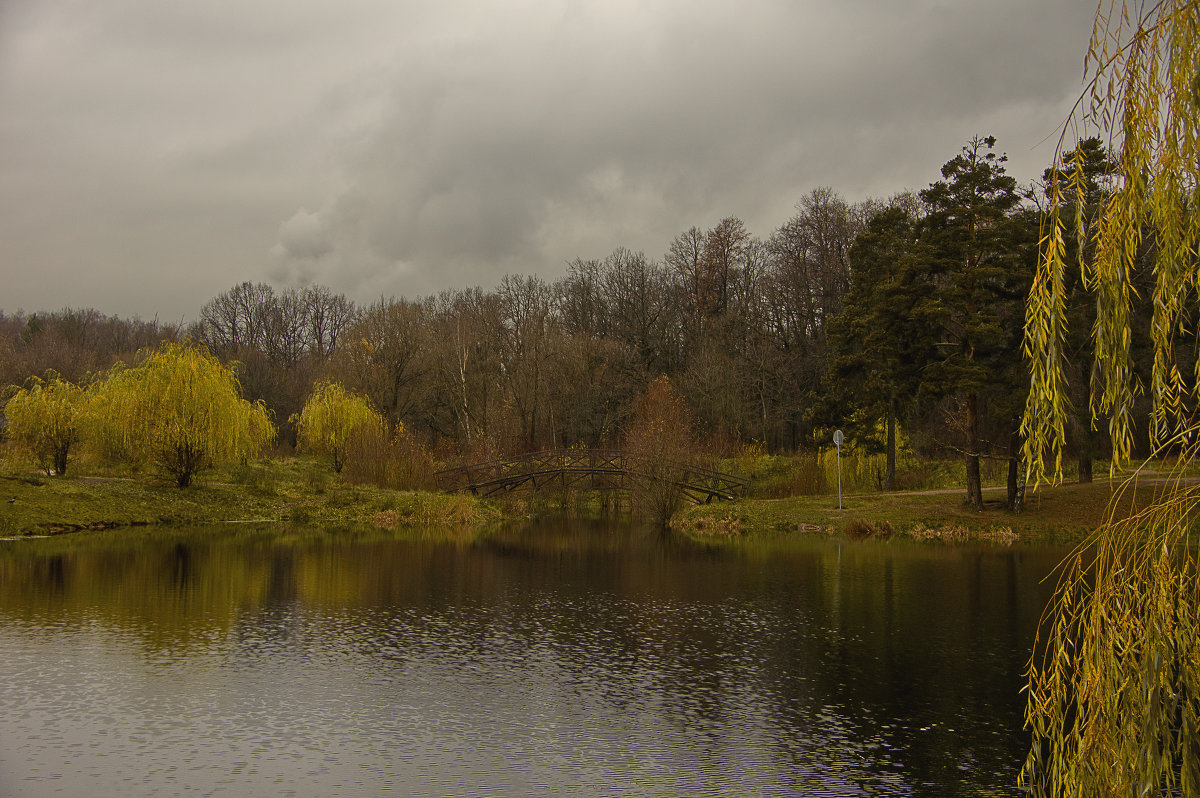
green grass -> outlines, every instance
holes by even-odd
[[[164,524],[269,523],[322,526],[366,524],[382,528],[467,525],[482,526],[502,520],[503,513],[497,506],[465,496],[388,490],[344,483],[322,464],[307,458],[266,460],[230,469],[205,472],[189,489],[179,489],[166,479],[143,475],[136,478],[120,474],[81,471],[61,477],[44,477],[26,468],[0,462],[0,536],[46,535],[88,529]]]
[[[922,539],[960,540],[977,539],[1006,543],[1016,540],[1055,543],[1076,543],[1104,521],[1121,482],[1098,479],[1090,484],[1044,485],[1027,493],[1024,511],[1015,514],[1003,508],[1005,493],[1002,489],[985,490],[985,511],[976,512],[965,503],[965,492],[960,489],[935,492],[881,493],[861,493],[844,496],[842,511],[837,508],[837,495],[805,496],[773,499],[757,498],[690,507],[677,516],[673,525],[696,536],[808,532],[845,536],[859,520],[874,527],[886,522],[899,535]],[[1148,475],[1134,488],[1122,494],[1122,500],[1111,509],[1120,517],[1148,504],[1163,487]]]
[[[468,496],[392,490],[344,483],[323,461],[301,457],[257,461],[228,469],[205,472],[191,488],[180,490],[165,478],[75,466],[67,477],[47,477],[13,461],[0,461],[0,538],[127,526],[251,523],[319,527],[363,526],[389,530],[437,527],[483,528],[508,519],[538,513],[604,514],[594,496],[511,497],[503,502],[484,502]],[[987,509],[980,514],[967,507],[960,486],[940,492],[880,493],[869,489],[847,490],[842,511],[837,509],[836,484],[817,495],[787,495],[785,491],[826,466],[815,459],[756,456],[719,464],[752,478],[747,499],[686,508],[672,524],[694,536],[787,535],[803,532],[848,536],[875,528],[918,539],[1071,542],[1079,540],[1104,520],[1118,483],[1101,477],[1090,485],[1062,484],[1028,492],[1025,511],[1016,515],[1002,508],[1003,490],[986,490]],[[1153,482],[1171,469],[1171,462],[1148,465],[1150,471],[1117,511],[1118,515],[1148,503],[1160,488]],[[919,468],[937,486],[953,482],[950,465],[933,463]]]
[[[711,465],[714,469],[751,480],[746,495],[757,498],[788,498],[798,496],[836,495],[838,482],[838,457],[835,449],[828,448],[819,453],[811,452],[788,455],[768,455],[752,450],[739,456],[719,459]],[[900,452],[897,457],[895,490],[900,491],[920,491],[962,488],[965,484],[965,464],[963,458],[922,459],[910,452]],[[882,490],[887,460],[883,454],[859,454],[844,451],[841,460],[843,489],[845,493],[870,493]],[[985,485],[1002,485],[1006,478],[1008,461],[996,458],[983,458],[980,463],[982,480]],[[1074,482],[1077,478],[1077,461],[1067,460],[1063,465],[1063,481]],[[1094,465],[1095,479],[1108,478],[1109,462],[1097,461]],[[1167,472],[1175,466],[1174,461],[1157,461],[1149,465],[1157,471]],[[1200,474],[1200,463],[1190,467]]]

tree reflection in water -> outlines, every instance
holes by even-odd
[[[1011,793],[1027,741],[1022,732],[1021,676],[1049,587],[1041,583],[1062,551],[842,542],[808,538],[702,544],[682,535],[613,525],[566,523],[510,529],[482,538],[340,532],[191,530],[115,532],[0,545],[0,651],[12,674],[0,692],[0,771],[41,795],[83,778],[134,794],[197,785],[236,791],[284,788],[315,795],[353,782],[370,794],[391,787],[409,795],[454,795],[485,788],[497,796],[563,790],[579,795],[866,793],[880,795],[989,795]]]

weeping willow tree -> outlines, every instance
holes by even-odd
[[[1080,124],[1108,131],[1119,158],[1114,184],[1095,218],[1085,216],[1083,162],[1066,158],[1050,181],[1051,204],[1043,230],[1040,262],[1027,307],[1025,351],[1033,374],[1023,428],[1031,480],[1059,478],[1069,403],[1064,373],[1067,318],[1064,279],[1067,269],[1078,267],[1096,302],[1091,413],[1095,424],[1108,420],[1114,470],[1130,459],[1135,437],[1134,401],[1145,387],[1153,400],[1148,432],[1154,451],[1180,455],[1181,470],[1197,455],[1200,428],[1197,418],[1200,378],[1196,310],[1200,293],[1197,245],[1200,234],[1200,1],[1165,0],[1134,5],[1111,3],[1099,6],[1085,67],[1088,84],[1060,139]],[[1041,651],[1030,663],[1026,720],[1034,740],[1020,780],[1035,795],[1200,795],[1200,590],[1194,537],[1200,490],[1182,480],[1180,471],[1150,506],[1129,518],[1112,517],[1064,567]],[[1138,384],[1132,362],[1134,279],[1139,275],[1153,285],[1149,336],[1154,357],[1148,387]],[[1066,243],[1070,224],[1078,241],[1091,240],[1091,258],[1072,258]]]
[[[101,453],[134,464],[153,461],[172,477],[180,488],[188,487],[196,473],[210,466],[237,462],[259,453],[276,435],[268,412],[261,402],[253,404],[242,398],[236,376],[200,345],[167,343],[145,356],[135,368],[117,365],[96,388],[89,406],[89,436]]]
[[[365,435],[386,441],[386,425],[382,416],[374,409],[366,398],[347,390],[337,382],[322,382],[315,387],[301,412],[291,420],[296,424],[300,448],[315,454],[330,456],[335,473],[340,473],[345,465],[348,448]]]
[[[57,374],[49,373],[46,380],[34,377],[9,401],[4,411],[9,423],[8,434],[17,445],[31,456],[46,473],[62,475],[66,473],[70,449],[80,438],[80,419],[87,399],[84,390],[60,378]]]

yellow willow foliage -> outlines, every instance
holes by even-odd
[[[1097,795],[1200,795],[1200,587],[1197,571],[1194,517],[1200,502],[1200,486],[1184,482],[1182,466],[1157,502],[1129,518],[1111,520],[1065,562],[1044,644],[1029,666],[1026,721],[1034,741],[1019,781],[1034,796]]]
[[[167,343],[145,357],[136,368],[115,367],[99,385],[89,411],[98,449],[113,457],[119,457],[135,464],[151,460],[160,465],[184,487],[198,470],[211,465],[235,463],[257,454],[274,439],[274,428],[265,406],[242,399],[236,375],[199,345]]]
[[[1153,281],[1151,335],[1153,366],[1148,387],[1153,403],[1150,433],[1155,446],[1174,437],[1188,426],[1197,406],[1200,357],[1183,367],[1178,354],[1197,344],[1196,327],[1189,314],[1197,303],[1198,245],[1200,238],[1200,20],[1200,1],[1173,0],[1131,7],[1114,1],[1098,11],[1086,65],[1090,81],[1063,133],[1080,123],[1110,131],[1112,144],[1120,153],[1113,191],[1096,219],[1084,220],[1084,175],[1081,161],[1068,162],[1054,172],[1050,187],[1051,207],[1042,224],[1041,255],[1027,306],[1024,350],[1033,374],[1022,430],[1026,437],[1025,455],[1033,482],[1047,477],[1046,457],[1054,462],[1048,476],[1059,479],[1064,432],[1069,409],[1063,374],[1067,320],[1064,275],[1068,265],[1065,224],[1072,223],[1081,240],[1089,229],[1096,250],[1092,262],[1079,262],[1084,284],[1096,297],[1097,318],[1093,329],[1095,386],[1091,408],[1095,421],[1107,418],[1113,444],[1113,469],[1129,458],[1133,440],[1133,405],[1142,388],[1134,374],[1131,346],[1132,305],[1138,269],[1150,269],[1145,282]],[[1063,204],[1073,204],[1077,218],[1063,219]]]
[[[356,436],[367,432],[386,440],[385,423],[381,415],[373,409],[367,399],[346,389],[336,382],[325,382],[316,385],[300,414],[293,418],[297,426],[298,437],[301,448],[312,453],[331,456],[335,472],[341,472],[344,463],[348,444]]]
[[[1113,469],[1130,457],[1133,405],[1139,391],[1131,356],[1136,284],[1150,285],[1153,311],[1149,331],[1154,360],[1148,388],[1153,404],[1149,435],[1159,452],[1181,453],[1180,465],[1152,505],[1126,519],[1114,513],[1064,566],[1041,651],[1029,663],[1026,721],[1034,742],[1019,781],[1035,796],[1148,795],[1200,796],[1200,573],[1196,553],[1200,489],[1182,479],[1200,448],[1200,425],[1196,421],[1200,360],[1194,352],[1200,218],[1200,2],[1166,1],[1131,7],[1113,2],[1098,11],[1086,67],[1091,80],[1080,104],[1082,121],[1112,132],[1112,145],[1120,151],[1118,176],[1096,219],[1074,219],[1077,236],[1090,229],[1094,258],[1080,263],[1084,286],[1095,295],[1093,419],[1107,418],[1113,443]],[[1022,429],[1027,437],[1025,454],[1033,480],[1046,476],[1045,458],[1052,453],[1057,480],[1068,408],[1064,375],[1066,235],[1060,207],[1073,195],[1077,213],[1082,213],[1084,177],[1080,163],[1068,163],[1050,185],[1051,208],[1044,222],[1040,261],[1027,308],[1025,351],[1031,365],[1031,388]]]
[[[71,383],[52,375],[46,382],[35,377],[8,402],[4,411],[9,423],[8,432],[13,441],[32,456],[36,463],[47,472],[65,473],[69,449],[80,437],[79,426],[86,399],[85,391]]]

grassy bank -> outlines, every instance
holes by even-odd
[[[966,504],[962,489],[895,493],[863,493],[844,496],[843,509],[838,509],[836,495],[807,496],[776,499],[756,498],[690,507],[675,518],[674,526],[696,536],[721,536],[745,534],[784,534],[802,531],[848,537],[875,537],[904,536],[924,540],[984,540],[1005,544],[1017,541],[1067,543],[1078,541],[1104,521],[1110,511],[1120,517],[1148,504],[1163,487],[1161,477],[1148,475],[1121,491],[1122,482],[1099,479],[1089,484],[1044,485],[1028,492],[1024,511],[1015,514],[1003,508],[1005,493],[1002,488],[985,489],[986,510],[977,513]]]
[[[483,528],[517,516],[564,513],[588,515],[612,512],[594,496],[545,493],[535,498],[515,498],[504,506],[463,495],[388,490],[343,482],[321,461],[301,457],[266,460],[222,471],[211,471],[190,488],[181,490],[164,478],[83,469],[81,474],[50,478],[13,463],[0,463],[0,537],[59,534],[71,531],[147,525],[184,525],[222,523],[258,523],[316,527],[365,526],[386,529],[430,527]],[[782,473],[803,473],[806,463],[774,458],[751,479],[747,499],[685,508],[672,522],[677,529],[701,538],[808,533],[854,538],[902,536],[922,540],[984,540],[1003,544],[1018,541],[1068,543],[1077,541],[1101,523],[1122,483],[1102,478],[1086,486],[1071,483],[1030,491],[1022,514],[1003,510],[1004,489],[986,490],[987,509],[979,514],[966,506],[961,488],[885,493],[868,490],[847,493],[840,511],[834,494],[775,497]],[[1118,516],[1147,504],[1162,487],[1159,473],[1145,475],[1115,506]]]
[[[79,530],[162,524],[271,523],[330,526],[367,524],[386,529],[408,526],[483,526],[500,520],[503,514],[496,506],[468,496],[386,490],[367,486],[346,484],[313,461],[299,458],[279,461],[265,461],[225,471],[209,472],[191,488],[180,490],[167,480],[145,475],[136,478],[118,474],[46,477],[24,469],[0,468],[0,536],[49,535]]]

